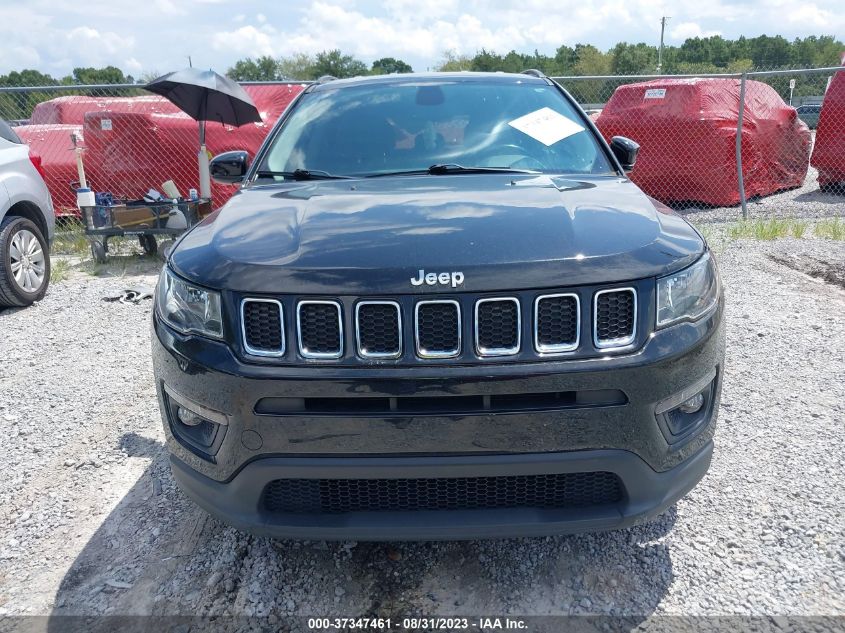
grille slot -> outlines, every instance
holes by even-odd
[[[343,336],[342,311],[339,303],[332,301],[317,301],[301,301],[297,306],[297,325],[299,349],[300,354],[305,358],[326,359],[340,358],[343,353]]]
[[[476,348],[480,356],[491,356],[512,355],[518,353],[521,345],[521,313],[518,298],[504,298],[482,299],[475,304],[475,326]]]
[[[416,304],[415,311],[415,333],[417,353],[421,358],[447,358],[459,355],[461,350],[461,317],[460,306],[456,300],[438,300],[436,301],[423,301]]]
[[[594,342],[597,347],[602,349],[627,346],[634,341],[636,334],[637,307],[636,303],[636,291],[632,288],[620,288],[599,291],[595,294],[594,303]]]
[[[618,477],[610,472],[571,473],[481,477],[395,479],[296,479],[276,480],[267,485],[262,496],[264,508],[271,512],[303,514],[341,514],[357,512],[516,508],[573,508],[615,504],[623,499],[623,489]]]
[[[283,314],[283,307],[279,301],[271,299],[245,299],[241,305],[241,322],[244,348],[250,354],[260,356],[282,356],[285,351],[285,340]]]
[[[402,323],[400,307],[398,303],[390,301],[367,301],[356,304],[356,329],[357,347],[359,355],[366,358],[396,358],[402,355]]]
[[[255,404],[254,412],[259,415],[300,417],[304,415],[354,417],[364,414],[377,414],[381,417],[414,415],[423,416],[454,415],[458,414],[477,415],[534,410],[557,410],[624,405],[628,397],[621,391],[613,389],[509,394],[452,396],[350,397],[276,397],[262,398]]]
[[[539,353],[555,353],[571,351],[577,349],[580,341],[580,301],[578,295],[570,293],[542,295],[535,299],[534,324],[535,348]]]

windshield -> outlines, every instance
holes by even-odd
[[[337,176],[372,176],[394,172],[427,170],[431,165],[452,164],[467,167],[500,168],[564,174],[614,174],[614,170],[590,130],[585,128],[579,115],[554,86],[511,82],[446,80],[423,82],[410,80],[402,83],[371,84],[316,91],[304,95],[273,140],[258,171],[261,177],[289,178],[295,170],[317,171]]]

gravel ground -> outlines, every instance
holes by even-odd
[[[0,461],[5,467],[0,483],[0,615],[27,614],[229,614],[244,615],[467,614],[608,614],[644,617],[654,614],[845,615],[845,343],[845,290],[775,259],[845,262],[845,243],[806,239],[770,242],[732,241],[723,247],[719,263],[729,293],[727,370],[713,467],[701,485],[657,520],[633,529],[602,534],[477,542],[372,544],[275,541],[244,535],[206,516],[177,489],[168,471],[151,374],[149,343],[150,304],[103,303],[102,296],[139,283],[154,284],[155,270],[119,277],[77,275],[54,286],[43,301],[29,309],[0,311]]]
[[[821,192],[818,185],[816,168],[810,167],[802,187],[772,195],[747,201],[748,219],[773,218],[819,218],[845,214],[845,195]],[[732,207],[717,207],[713,208],[693,206],[677,210],[698,224],[729,222],[742,219],[742,209],[739,205]]]

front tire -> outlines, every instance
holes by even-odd
[[[37,226],[28,219],[9,215],[0,224],[0,306],[9,307],[24,307],[42,299],[48,288],[50,277],[50,259],[47,241]]]

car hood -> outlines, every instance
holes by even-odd
[[[702,239],[684,220],[659,203],[654,203],[627,179],[607,177],[573,180],[557,176],[486,175],[409,176],[348,180],[316,181],[247,187],[182,238],[171,255],[171,266],[183,277],[209,287],[246,292],[312,294],[397,294],[453,290],[452,286],[413,285],[410,281],[421,273],[462,272],[464,282],[457,289],[477,292],[554,287],[624,281],[666,274],[692,263],[705,249]]]

